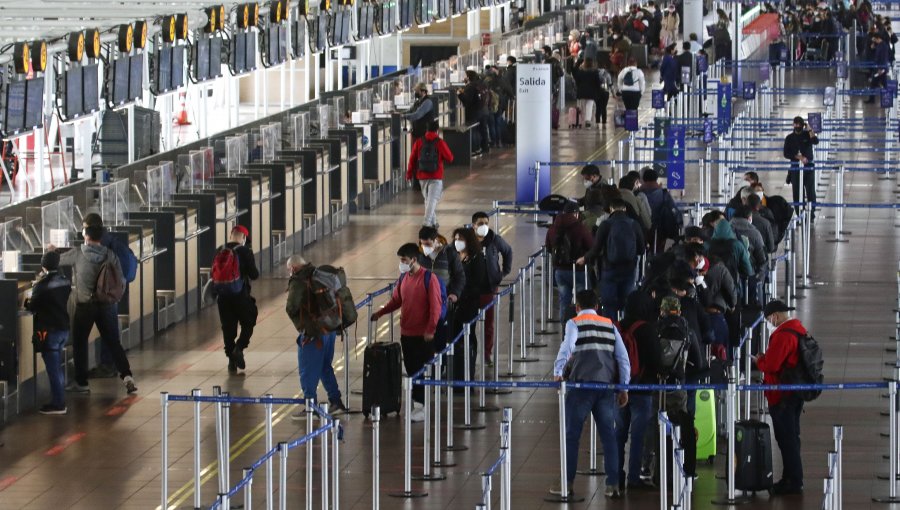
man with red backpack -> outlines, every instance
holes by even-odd
[[[661,354],[656,329],[658,311],[655,301],[648,293],[638,290],[630,294],[626,299],[623,321],[617,325],[629,355],[632,384],[657,384],[657,375],[661,361]],[[620,491],[627,487],[628,491],[653,489],[652,485],[645,482],[640,478],[645,435],[654,418],[653,393],[649,391],[639,391],[631,390],[628,404],[620,410],[616,425],[618,447]],[[625,470],[625,446],[630,436],[631,441],[627,474]]]
[[[256,323],[258,312],[255,299],[251,295],[250,281],[258,279],[259,273],[252,250],[247,244],[249,232],[244,225],[237,225],[232,228],[229,242],[218,249],[213,262],[211,272],[212,291],[216,297],[223,336],[225,353],[229,360],[228,371],[234,374],[238,369],[245,370],[245,361],[243,352],[248,346]],[[238,337],[238,326],[240,326],[240,334]]]
[[[439,135],[439,124],[437,120],[430,120],[427,125],[427,130],[423,137],[416,139],[412,147],[406,175],[408,181],[415,177],[420,183],[425,203],[425,210],[423,226],[438,228],[438,223],[436,217],[436,208],[442,196],[443,184],[444,162],[453,163],[454,156],[446,142]]]

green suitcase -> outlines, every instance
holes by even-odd
[[[696,402],[695,425],[697,444],[696,452],[697,460],[707,460],[711,462],[717,454],[717,439],[716,406],[715,392],[712,390],[697,390],[695,400]]]

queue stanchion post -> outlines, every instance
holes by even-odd
[[[660,508],[665,509],[669,508],[668,501],[668,460],[666,455],[667,449],[668,421],[667,413],[664,411],[660,411],[657,417],[658,435],[659,443],[658,447],[660,496]]]
[[[835,425],[833,428],[834,443],[836,455],[835,464],[835,478],[836,482],[834,494],[835,494],[835,510],[842,510],[843,496],[843,465],[842,461],[843,451],[842,443],[843,437],[843,425]]]
[[[433,387],[434,397],[434,420],[433,424],[434,428],[433,451],[433,459],[432,466],[437,467],[452,467],[456,465],[454,462],[442,459],[441,450],[442,452],[442,428],[442,392],[443,388],[440,384]],[[443,362],[443,355],[439,355],[435,360],[434,371],[434,379],[439,382],[443,379],[441,375]],[[452,392],[452,387],[447,387],[448,391]]]
[[[329,455],[329,437],[330,433],[335,432],[333,428],[326,431],[319,436],[320,446],[320,480],[321,486],[320,493],[323,510],[329,509],[329,498],[330,494],[329,487],[329,481],[330,469],[329,464],[330,460]],[[324,415],[320,417],[320,428],[326,427],[329,421],[326,417],[328,414],[328,404],[324,402],[321,406]],[[309,440],[312,445],[314,440]]]
[[[431,427],[432,415],[432,387],[426,386],[423,387],[424,391],[424,399],[425,417],[423,425],[424,436],[423,443],[423,472],[421,476],[414,477],[415,480],[428,481],[437,481],[446,479],[445,475],[432,472],[433,463],[431,458],[432,448]],[[433,372],[437,369],[436,365],[427,365],[426,374],[426,379],[429,371]],[[433,388],[438,388],[438,386],[434,386]]]
[[[224,438],[223,443],[224,467],[220,466],[220,469],[224,471],[224,476],[226,493],[231,486],[230,481],[231,454],[230,456],[230,411],[231,405],[230,401],[226,400],[223,404],[223,424]],[[230,392],[223,392],[222,396],[228,399],[230,396]]]
[[[289,450],[287,442],[278,442],[279,462],[279,510],[287,510],[287,465]],[[310,496],[307,493],[307,500]],[[306,506],[309,508],[310,504]]]
[[[508,378],[522,378],[526,374],[519,372],[515,372],[513,364],[515,360],[514,349],[514,344],[516,336],[516,314],[517,316],[516,302],[517,292],[520,287],[520,282],[518,279],[511,285],[510,297],[510,301],[508,313],[508,320],[510,332],[509,339],[507,345],[507,372],[499,377]]]
[[[463,409],[464,415],[464,423],[455,427],[464,430],[479,430],[486,427],[482,424],[473,424],[472,419],[471,392],[472,387],[466,384],[463,389],[464,403]],[[471,338],[471,327],[473,322],[468,322],[464,324],[463,336],[464,346],[464,381],[468,382],[472,382],[471,365],[470,361],[471,353],[471,348],[470,344]]]
[[[543,499],[546,501],[568,503],[584,501],[584,498],[575,496],[574,494],[569,492],[568,484],[567,463],[567,457],[566,418],[565,405],[567,389],[566,381],[561,381],[559,387],[558,409],[559,419],[559,438],[560,460],[560,495],[550,494]]]
[[[495,294],[493,298],[493,322],[494,326],[493,331],[494,347],[493,380],[495,383],[500,379],[499,369],[500,363],[499,356],[500,350],[499,319],[501,315],[501,302],[500,295]],[[509,388],[497,387],[487,388],[486,392],[493,395],[508,394],[512,392]]]
[[[160,477],[161,481],[161,509],[168,509],[168,422],[169,392],[160,392],[161,410],[161,473]]]
[[[499,411],[498,407],[486,404],[486,397],[487,389],[485,385],[478,386],[478,406],[474,409],[478,412],[492,412]],[[481,309],[478,316],[479,332],[479,336],[482,340],[482,345],[486,345],[486,309]],[[478,361],[480,369],[481,381],[488,381],[487,368],[485,358],[488,354],[488,352],[480,353]],[[493,303],[497,300],[493,300],[489,308],[493,313]]]
[[[535,337],[536,336],[535,325],[538,321],[534,319],[535,307],[534,291],[536,287],[534,283],[536,263],[537,257],[531,259],[527,272],[528,274],[527,296],[528,304],[527,308],[528,314],[528,319],[525,323],[528,328],[528,347],[533,348],[540,348],[547,347],[547,343],[537,341]],[[541,295],[543,295],[543,289],[541,289]],[[543,313],[543,307],[539,312]]]
[[[273,394],[266,394],[265,397],[270,400],[264,404],[265,416],[265,439],[266,451],[271,451],[273,447],[273,406],[271,401]],[[270,458],[265,461],[266,481],[266,506],[267,510],[273,510],[274,501],[273,500],[273,460]]]
[[[529,358],[527,354],[527,333],[526,331],[528,319],[527,311],[528,305],[528,286],[526,282],[526,270],[524,267],[519,269],[518,282],[521,293],[519,312],[518,316],[520,325],[519,330],[519,347],[520,355],[515,361],[519,363],[538,362],[538,358]],[[511,338],[515,338],[514,334]]]
[[[447,417],[446,424],[446,446],[442,449],[447,452],[468,450],[467,446],[456,444],[454,439],[455,419],[455,408],[454,401],[455,387],[448,385],[446,413]],[[455,343],[451,343],[449,353],[451,361],[448,370],[448,379],[455,378],[453,370],[456,356],[455,355],[456,347]]]
[[[735,448],[736,444],[735,431],[735,424],[737,420],[736,398],[737,396],[737,367],[732,363],[728,368],[728,384],[726,392],[726,416],[727,450],[726,474],[727,482],[727,492],[725,498],[711,501],[713,504],[726,506],[743,504],[749,501],[746,497],[737,497],[735,484],[736,470],[736,459]]]
[[[510,466],[510,453],[511,419],[512,411],[510,407],[505,407],[502,412],[502,418],[500,426],[500,448],[501,454],[504,458],[501,468],[501,485],[500,504],[501,510],[508,510],[510,507],[510,486],[511,479],[510,475],[511,471]]]
[[[227,454],[227,447],[224,443],[223,412],[223,405],[222,401],[216,401],[215,406],[215,425],[217,452],[217,458],[219,469],[217,470],[218,486],[217,494],[227,492],[227,486],[225,478],[225,470],[221,467],[225,465],[225,457]],[[213,386],[213,396],[222,397],[222,392],[220,386]]]
[[[547,323],[559,322],[559,318],[554,318],[553,291],[555,284],[555,269],[553,265],[553,253],[547,250],[547,255],[545,260],[546,264],[547,280],[548,285],[546,290],[547,296]]]
[[[412,406],[412,388],[413,384],[412,379],[407,375],[403,375],[403,402],[404,440],[404,461],[403,490],[398,492],[393,492],[389,494],[391,497],[402,498],[419,498],[427,496],[428,493],[420,491],[413,491],[412,486],[412,423],[411,418]]]
[[[492,485],[491,480],[491,475],[487,473],[482,473],[481,478],[481,487],[483,500],[481,504],[486,510],[490,510]]]
[[[589,467],[586,469],[576,471],[577,474],[588,476],[600,476],[605,475],[605,472],[597,467],[597,430],[596,423],[592,415],[589,419],[590,424],[589,429],[590,438],[589,439]]]
[[[537,205],[540,201],[540,175],[541,165],[540,161],[536,161],[533,166],[534,178],[534,204]],[[539,223],[539,216],[537,212],[535,212],[532,219],[531,223]]]
[[[380,510],[380,407],[375,405],[372,409],[372,510]]]
[[[305,443],[306,460],[305,479],[305,506],[306,510],[312,510],[313,504],[313,487],[314,465],[314,442],[311,440]],[[306,427],[306,436],[313,434],[314,424],[314,410],[315,400],[312,398],[306,398],[305,403]]]
[[[493,219],[492,217],[493,225],[493,229],[495,232],[499,232],[499,219],[500,215],[499,210],[499,201],[493,199],[492,203]]]
[[[201,478],[201,454],[200,450],[201,438],[201,402],[196,400],[192,403],[193,411],[193,461],[194,471],[193,475],[194,489],[194,508],[200,508],[202,504],[202,494],[201,489],[202,485]],[[193,389],[191,393],[193,397],[201,397],[203,392],[199,389]]]
[[[247,480],[242,490],[244,503],[243,504],[243,510],[252,510],[252,483],[253,479],[252,477],[253,471],[250,467],[245,467],[242,471],[243,479]]]
[[[889,457],[889,470],[886,478],[889,480],[889,495],[885,497],[872,498],[872,502],[883,503],[900,503],[900,498],[897,493],[898,479],[898,424],[897,385],[900,378],[900,366],[893,368],[892,375],[892,379],[888,383],[889,417],[889,442],[890,446]]]
[[[549,255],[547,248],[543,245],[541,255],[541,260],[540,303],[539,316],[540,329],[534,333],[537,335],[547,335],[556,333],[547,329],[548,308],[552,308],[548,291],[552,284],[552,269],[548,268],[547,262]],[[495,318],[499,314],[497,306],[495,303]]]

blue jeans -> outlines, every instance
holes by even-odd
[[[599,288],[603,314],[606,317],[614,320],[618,319],[618,312],[624,309],[626,298],[634,289],[635,284],[634,277],[634,267],[629,270],[602,270]]]
[[[567,475],[569,484],[574,480],[577,467],[579,445],[585,420],[592,415],[596,423],[604,454],[604,467],[607,474],[607,486],[618,487],[619,479],[619,473],[618,468],[619,462],[615,428],[618,412],[614,390],[597,391],[593,390],[573,389],[567,392],[565,403],[566,432]]]
[[[317,339],[313,339],[303,344],[306,339],[302,334],[298,338],[298,360],[300,383],[304,398],[316,400],[319,381],[321,381],[326,390],[329,400],[337,400],[342,397],[332,365],[337,334],[332,332],[321,336]]]
[[[631,440],[627,474],[627,482],[633,484],[640,483],[641,466],[646,432],[654,416],[653,407],[653,396],[649,394],[629,393],[629,404],[620,410],[616,423],[616,431],[618,443],[618,472],[621,480],[626,480],[625,463],[625,446],[630,435]]]
[[[565,315],[566,308],[572,305],[573,291],[574,284],[574,292],[586,289],[583,273],[579,271],[573,274],[573,271],[569,269],[555,269],[554,276],[559,296],[559,317],[561,322]]]
[[[44,362],[50,385],[51,395],[51,405],[58,407],[65,407],[65,401],[64,380],[65,378],[64,369],[61,365],[61,354],[68,339],[68,330],[60,330],[58,331],[49,331],[46,338],[44,350],[40,353]]]

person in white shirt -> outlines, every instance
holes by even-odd
[[[636,62],[634,58],[630,57],[625,68],[619,74],[617,78],[617,87],[620,94],[626,110],[637,110],[646,84],[643,72],[636,66]]]

